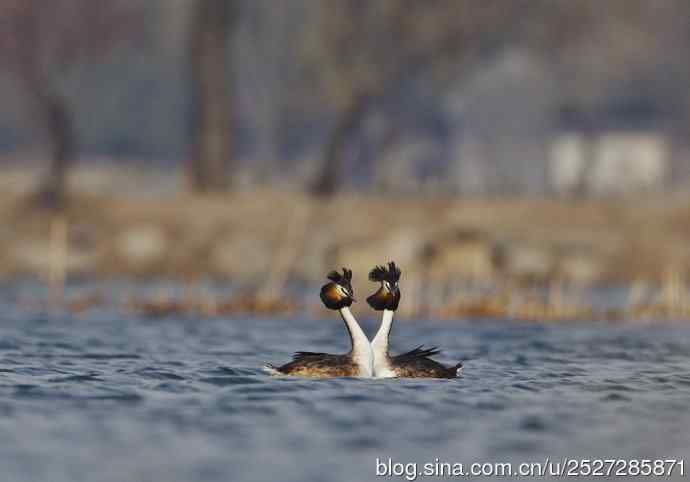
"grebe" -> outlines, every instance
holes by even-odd
[[[382,322],[378,331],[371,343],[374,356],[374,376],[378,378],[400,377],[411,378],[455,378],[462,369],[462,362],[450,367],[446,367],[428,357],[441,353],[436,347],[426,349],[421,345],[409,352],[396,356],[390,356],[388,349],[389,337],[393,321],[394,314],[398,307],[401,296],[398,284],[402,271],[392,262],[388,262],[388,268],[381,266],[377,266],[370,271],[369,276],[370,281],[381,283],[381,287],[372,295],[367,298],[367,302],[374,310],[383,311]]]
[[[339,377],[372,377],[374,357],[369,340],[359,325],[349,308],[354,301],[351,283],[352,277],[352,271],[343,267],[343,275],[334,270],[328,274],[327,278],[331,281],[323,286],[320,293],[321,300],[327,308],[339,311],[347,328],[352,347],[350,352],[343,355],[309,352],[296,352],[291,362],[279,367],[266,365],[267,370],[274,374],[282,374],[316,378]]]

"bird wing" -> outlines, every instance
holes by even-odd
[[[424,348],[424,345],[420,345],[410,351],[393,357],[397,362],[416,359],[421,358],[427,358],[441,353],[441,350],[436,347]]]

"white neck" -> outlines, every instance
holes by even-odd
[[[351,338],[352,346],[352,356],[359,369],[359,376],[366,377],[373,377],[373,369],[374,357],[369,340],[348,307],[344,307],[339,310],[342,317],[346,325]]]
[[[377,377],[388,377],[395,376],[391,369],[389,355],[388,356],[389,337],[395,312],[391,310],[384,310],[380,327],[371,344],[374,358],[374,375]]]

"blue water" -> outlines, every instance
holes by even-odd
[[[3,305],[0,326],[0,462],[2,481],[285,481],[373,481],[376,459],[421,463],[438,459],[449,462],[530,461],[561,457],[681,458],[690,453],[690,328],[629,328],[594,325],[578,327],[437,321],[400,322],[394,328],[394,350],[404,350],[423,342],[443,346],[442,362],[465,361],[465,376],[456,380],[310,380],[269,377],[260,370],[262,362],[284,363],[294,350],[346,351],[346,335],[338,319],[149,319],[110,312],[91,312],[81,316],[28,314]],[[369,321],[365,327],[370,333],[376,328]]]

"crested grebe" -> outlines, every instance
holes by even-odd
[[[354,300],[353,291],[351,284],[352,274],[351,270],[344,268],[342,275],[334,270],[326,276],[330,281],[321,288],[320,296],[322,301],[327,308],[339,311],[348,331],[352,347],[349,353],[340,355],[310,352],[296,352],[291,362],[279,367],[275,367],[269,364],[266,368],[271,374],[282,374],[316,378],[339,377],[373,377],[373,353],[369,340],[359,325],[349,308]]]
[[[398,307],[401,296],[398,284],[402,271],[393,262],[389,262],[388,267],[378,266],[370,271],[369,280],[382,283],[380,288],[372,295],[367,298],[368,304],[377,311],[383,311],[382,322],[378,331],[371,343],[374,356],[374,376],[378,378],[396,377],[417,378],[455,378],[462,369],[462,362],[448,368],[429,358],[441,352],[435,347],[426,349],[421,345],[409,352],[395,356],[391,356],[388,351],[389,337],[393,321],[394,314]]]

